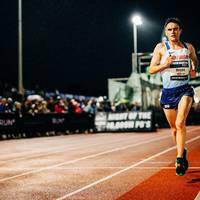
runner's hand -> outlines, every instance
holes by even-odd
[[[173,61],[173,58],[170,54],[169,58],[168,56],[165,62],[166,67],[170,67],[170,65],[171,65]]]

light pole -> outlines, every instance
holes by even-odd
[[[18,0],[18,90],[20,94],[23,94],[24,90],[23,92],[23,63],[22,46],[22,0]]]
[[[142,25],[142,20],[140,16],[139,15],[135,15],[131,18],[133,19],[131,20],[133,24],[133,32],[134,46],[134,53],[137,54],[137,26]]]
[[[137,64],[138,66],[137,51],[137,26],[141,25],[142,24],[142,20],[140,16],[138,15],[134,15],[131,19],[131,20],[133,24],[133,41],[134,51],[132,55],[132,72],[136,72],[136,74],[138,70],[136,69],[138,69]]]
[[[133,24],[133,35],[134,47],[134,51],[132,55],[132,72],[137,73],[137,74],[140,73],[140,68],[138,71],[138,62],[137,47],[137,26],[142,25],[142,20],[140,16],[138,15],[134,15],[131,20]],[[141,107],[143,110],[144,102],[143,93],[143,89],[141,85]]]

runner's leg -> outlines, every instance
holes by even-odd
[[[176,125],[175,121],[176,123],[177,111],[176,109],[163,109],[166,117],[171,129],[173,141],[176,143],[176,134],[177,132]]]
[[[176,121],[176,123],[175,121],[177,132],[176,136],[177,146],[177,157],[182,157],[183,155],[184,148],[185,144],[186,136],[186,119],[187,117],[192,104],[192,97],[187,96],[183,96],[180,102],[179,101],[178,110]]]

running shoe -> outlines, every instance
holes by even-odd
[[[183,157],[185,168],[187,171],[189,164],[188,165],[187,155],[187,148],[184,148]]]
[[[184,159],[182,157],[178,157],[177,156],[175,165],[176,167],[176,175],[181,176],[185,175],[186,169],[186,167],[184,163]]]

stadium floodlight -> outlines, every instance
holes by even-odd
[[[132,23],[136,25],[136,26],[141,25],[142,25],[142,20],[140,16],[138,15],[134,15],[132,18]]]
[[[131,20],[133,24],[133,32],[134,46],[134,53],[137,54],[137,26],[142,25],[142,18],[138,15],[134,15],[131,19]]]

